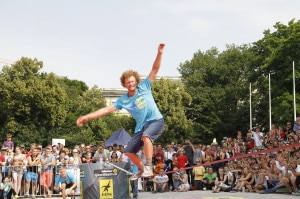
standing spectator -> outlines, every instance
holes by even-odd
[[[193,166],[194,164],[194,150],[195,150],[193,145],[190,140],[191,139],[185,139],[185,144],[183,148],[184,148],[185,154],[188,158],[188,162],[187,167]],[[189,184],[193,185],[192,179],[191,176],[192,169],[186,169],[186,173],[188,177],[188,180]]]
[[[63,150],[60,150],[59,155],[56,159],[56,165],[55,170],[58,175],[59,170],[61,167],[65,167],[69,162],[69,159],[67,158],[65,150],[61,149]]]
[[[46,197],[47,199],[47,195],[45,194],[48,194],[48,197],[52,197],[52,193],[50,189],[51,186],[53,181],[53,168],[55,165],[55,157],[52,153],[52,148],[51,146],[47,146],[45,150],[45,153],[41,156],[41,160],[42,168],[40,175],[40,184],[42,187],[43,193],[45,198]]]
[[[35,143],[31,143],[30,146],[30,150],[26,153],[26,157],[31,156],[33,152],[33,150],[37,148],[37,145]]]
[[[24,172],[25,171],[22,169],[26,168],[27,164],[27,162],[26,155],[21,153],[21,149],[18,147],[15,148],[15,153],[12,159],[11,160],[12,169],[13,185],[15,190],[18,195],[21,189],[21,185],[22,179]]]
[[[217,148],[214,153],[214,159],[212,160],[217,161],[222,160],[226,158],[226,156],[224,155],[226,155],[223,151],[220,146],[217,146]],[[224,162],[222,162],[213,164],[212,165],[214,172],[218,172],[218,170],[220,167],[224,167]]]
[[[177,166],[179,170],[180,169],[186,167],[188,164],[188,159],[186,155],[184,153],[184,149],[180,148],[179,150],[178,148],[178,154],[176,158],[177,162]]]
[[[109,150],[107,149],[105,145],[105,141],[100,141],[100,145],[103,149],[104,153],[108,158],[109,155]]]
[[[166,147],[166,151],[164,153],[164,162],[166,166],[165,171],[172,171],[173,169],[173,163],[172,165],[173,159],[172,161],[173,157],[173,154],[177,153],[173,150],[173,147],[169,144],[167,144]],[[169,187],[173,187],[173,184],[172,173],[167,173],[169,180],[168,185],[169,183]]]
[[[178,146],[173,142],[171,142],[171,146],[173,150],[173,151],[177,152],[178,148]]]
[[[117,153],[113,151],[111,154],[110,158],[110,162],[121,162],[119,161],[120,159],[119,157],[118,159]]]
[[[37,193],[38,172],[38,166],[40,163],[40,154],[39,156],[38,151],[36,148],[32,150],[32,154],[31,155],[27,157],[28,166],[27,168],[27,172],[25,175],[25,181],[26,179],[25,188],[25,197],[28,196],[29,196],[30,184],[31,182],[32,184],[32,188],[31,186],[32,194],[32,198],[35,198],[35,194]]]
[[[15,145],[13,141],[12,140],[12,135],[11,134],[7,134],[6,140],[3,142],[2,147],[3,148],[14,149]]]
[[[119,159],[120,159],[120,162],[129,162],[130,161],[128,157],[125,153],[125,147],[123,145],[119,145],[119,150],[121,153],[121,155]]]
[[[104,154],[104,150],[102,146],[99,146],[97,151],[95,152],[94,159],[96,162],[103,162],[107,160],[108,160],[108,159],[105,153]]]
[[[21,151],[21,153],[26,155],[27,153],[27,152],[26,148],[24,144],[21,144],[19,147]]]
[[[246,141],[245,139],[246,147],[246,153],[251,152],[252,152],[253,147],[254,149],[255,144],[254,139],[252,137],[252,133],[250,132],[248,132],[246,136]]]
[[[92,156],[91,152],[86,152],[84,155],[83,159],[82,157],[82,163],[96,163],[96,162]]]
[[[256,131],[251,131],[255,144],[256,149],[261,150],[259,149],[264,149],[263,142],[263,134],[260,130],[260,127],[257,127],[253,129]]]
[[[78,149],[74,148],[72,151],[72,157],[69,158],[69,166],[71,170],[74,173],[76,182],[77,182],[77,185],[81,184],[80,183],[80,170],[79,165],[81,165],[82,164],[81,159],[79,154]],[[77,186],[76,191],[76,193],[80,193],[80,186]]]
[[[155,167],[154,171],[157,175],[158,173],[159,175],[160,169],[164,169],[165,166],[164,161],[164,152],[162,148],[162,145],[160,144],[158,144],[156,150],[154,152],[154,163]]]
[[[193,162],[193,164],[196,165],[198,160],[200,160],[202,163],[202,155],[203,157],[202,153],[203,154],[202,150],[202,146],[200,143],[199,145],[197,144],[195,148],[194,146],[195,151],[194,149]]]
[[[133,199],[137,199],[138,197],[138,180],[140,179],[134,179],[136,180],[132,180],[130,183],[133,196]],[[131,172],[135,174],[137,171],[138,173],[138,168],[135,164],[131,163]]]
[[[116,153],[118,160],[121,156],[121,153],[118,149],[118,144],[116,143],[114,143],[112,149],[112,151],[110,151],[109,158],[110,160],[113,152]]]
[[[4,167],[2,169],[2,166],[7,166],[6,165],[6,158],[4,154],[4,152],[1,152],[5,150],[6,153],[6,149],[2,150],[4,149],[1,149],[0,160],[0,172],[1,170],[0,177],[0,182],[2,182],[2,177],[4,177],[5,176],[3,172],[2,172]]]
[[[285,134],[286,139],[290,133],[293,132],[293,127],[291,123],[292,122],[288,122],[286,123]]]

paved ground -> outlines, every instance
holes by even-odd
[[[263,194],[255,193],[241,192],[233,193],[227,192],[213,193],[210,191],[191,191],[187,192],[173,192],[159,193],[153,194],[150,192],[143,192],[139,193],[138,198],[141,199],[194,199],[294,199],[298,198],[300,199],[300,196],[297,196],[285,194],[278,194],[280,193],[272,194]]]
[[[173,192],[159,193],[153,194],[150,192],[140,192],[138,196],[138,199],[296,199],[300,199],[300,196],[296,196],[292,195],[276,193],[277,194],[261,194],[255,193],[241,192],[233,193],[227,192],[213,193],[210,191],[191,191],[187,192]],[[53,197],[50,199],[60,199],[63,197]],[[76,199],[80,199],[80,197],[76,195]],[[95,199],[93,198],[83,198],[86,199]],[[67,198],[70,199],[70,197]]]

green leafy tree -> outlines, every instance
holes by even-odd
[[[187,61],[180,66],[179,70],[182,76],[186,89],[193,98],[192,102],[187,109],[188,118],[193,120],[195,132],[200,132],[198,139],[205,142],[210,143],[214,137],[219,138],[223,137],[225,135],[234,135],[239,130],[249,128],[248,122],[249,108],[248,98],[249,96],[249,86],[247,78],[249,72],[248,68],[253,58],[251,53],[249,51],[249,46],[247,45],[238,46],[232,45],[228,45],[226,50],[221,53],[215,48],[210,49],[204,53],[200,51],[194,54],[194,56],[191,61]]]
[[[189,137],[190,138],[195,137],[195,133],[193,131],[192,124],[191,120],[187,119],[185,107],[191,102],[192,98],[185,90],[182,83],[179,81],[175,81],[162,78],[155,81],[152,90],[154,98],[159,108],[163,115],[165,122],[165,129],[163,135],[156,141],[164,143],[174,141],[178,141],[182,142],[185,138]]]
[[[65,133],[64,138],[72,145],[80,143],[97,143],[102,140],[109,138],[114,131],[124,128],[127,132],[131,133],[131,129],[134,129],[134,122],[131,116],[126,115],[122,115],[115,113],[109,114],[101,118],[90,121],[80,128],[75,125],[76,119],[80,116],[97,110],[106,106],[106,101],[103,95],[101,90],[96,86],[87,91],[83,92],[82,96],[79,96],[74,104],[72,115],[74,116],[74,120],[72,121],[72,125],[69,129],[73,130]]]
[[[256,89],[256,95],[258,95],[256,103],[260,105],[257,108],[255,117],[258,123],[260,123],[265,126],[269,126],[268,122],[269,118],[269,112],[267,108],[269,104],[269,99],[268,101],[269,93],[268,94],[269,82],[268,77],[270,73],[271,84],[272,118],[273,123],[279,124],[283,124],[287,121],[293,121],[293,69],[292,64],[295,60],[296,94],[296,101],[299,102],[300,98],[299,94],[300,90],[300,83],[298,80],[300,76],[299,70],[300,50],[299,46],[300,42],[300,21],[291,20],[287,25],[277,22],[274,26],[274,31],[268,30],[264,30],[264,37],[253,44],[252,51],[256,58],[255,62],[253,64],[253,72],[250,78],[252,82],[257,82],[255,89]],[[297,105],[297,114],[299,114],[300,105]]]
[[[49,143],[51,135],[54,129],[61,125],[64,121],[66,114],[65,101],[66,103],[66,94],[63,88],[58,84],[56,76],[53,74],[40,73],[39,70],[43,67],[43,63],[36,59],[22,58],[11,66],[4,66],[0,75],[0,82],[1,86],[0,91],[0,100],[1,108],[0,113],[1,121],[0,125],[3,130],[1,134],[12,133],[16,142],[20,142],[25,143],[38,141],[41,143]]]

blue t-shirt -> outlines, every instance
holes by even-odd
[[[60,183],[71,184],[75,182],[75,177],[73,173],[69,172],[67,172],[67,174],[66,178],[62,178],[61,175],[58,175],[55,180],[55,185],[58,185]]]
[[[150,80],[147,78],[137,85],[137,91],[134,96],[130,97],[126,94],[125,94],[119,98],[118,99],[114,104],[115,108],[121,109],[123,108],[127,110],[133,117],[136,121],[135,133],[136,133],[142,130],[143,126],[148,122],[154,120],[161,119],[162,115],[159,110],[155,102],[151,92],[151,84]]]

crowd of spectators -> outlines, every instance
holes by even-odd
[[[210,190],[216,193],[224,191],[231,192],[245,191],[263,193],[273,193],[282,188],[288,193],[297,195],[300,182],[300,147],[282,147],[295,143],[299,143],[300,132],[297,120],[294,124],[289,122],[284,126],[273,125],[270,131],[263,133],[260,127],[256,127],[246,132],[238,131],[234,137],[224,137],[221,141],[212,143],[208,145],[200,143],[193,143],[187,138],[183,144],[173,142],[165,144],[154,143],[153,167],[154,175],[152,179],[138,179],[143,182],[138,191],[146,191],[150,189],[153,193],[169,191],[180,192],[195,190]],[[57,173],[55,172],[63,165],[72,165],[75,169],[81,164],[100,163],[106,161],[113,162],[130,162],[124,151],[125,146],[120,145],[106,146],[104,141],[94,144],[81,143],[71,148],[66,147],[62,144],[44,146],[32,143],[27,149],[24,145],[15,146],[11,135],[8,135],[1,148],[0,163],[2,167],[1,179],[3,183],[10,183],[11,195],[16,198],[20,195],[28,196],[30,191],[33,198],[37,193],[49,198],[53,192],[53,179]],[[252,153],[262,151],[248,157],[239,158],[240,155]],[[0,184],[0,198],[7,194]],[[142,149],[139,154],[143,161],[145,160]],[[275,149],[271,152],[265,154],[264,149]],[[217,164],[213,162],[219,160]]]

